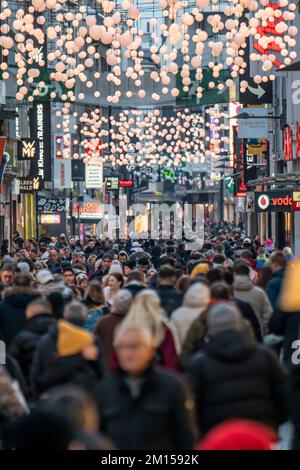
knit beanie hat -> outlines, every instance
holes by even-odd
[[[121,265],[119,261],[115,260],[116,261],[113,261],[110,267],[109,271],[109,275],[112,274],[118,273],[123,275],[123,270]]]
[[[234,304],[222,302],[215,305],[209,310],[207,320],[208,334],[213,335],[223,331],[233,330],[234,331],[243,331],[243,322],[242,317],[238,309]]]
[[[207,263],[199,263],[192,271],[191,276],[192,278],[197,276],[199,274],[205,274],[209,271],[209,267]]]
[[[265,425],[254,421],[246,420],[231,420],[222,423],[211,430],[206,436],[201,444],[195,448],[199,450],[272,450],[272,446],[278,441],[278,439],[274,431]]]
[[[122,315],[126,315],[128,312],[131,305],[132,298],[132,294],[131,293],[128,289],[125,288],[120,290],[119,291],[115,296],[113,300],[111,311],[118,314]]]
[[[57,352],[59,357],[62,357],[74,355],[81,353],[85,348],[93,344],[94,340],[92,335],[82,328],[76,326],[64,320],[59,320],[58,326]]]

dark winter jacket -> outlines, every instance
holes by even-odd
[[[299,407],[300,401],[300,364],[295,365],[290,369],[289,380],[288,394],[289,402],[290,414],[295,431],[294,434],[293,450],[300,450],[300,405]],[[300,356],[299,353],[297,359],[299,360]]]
[[[5,340],[7,349],[15,337],[25,326],[26,320],[25,311],[28,304],[40,295],[36,292],[27,288],[16,287],[12,287],[5,290],[2,297],[3,299],[0,303],[0,330]]]
[[[162,285],[156,289],[156,292],[160,298],[162,307],[165,311],[168,317],[170,317],[173,311],[182,305],[183,299],[183,298],[182,294],[178,293],[174,287],[170,285]]]
[[[273,333],[277,335],[283,336],[283,360],[287,365],[291,365],[291,361],[292,355],[295,350],[292,346],[294,341],[299,338],[300,326],[300,312],[284,312],[278,308],[276,308],[271,318],[269,323],[269,327],[270,333]]]
[[[270,350],[254,342],[254,340],[244,333],[231,331],[224,331],[208,338],[203,350],[194,357],[188,371],[188,379],[194,393],[196,404],[199,428],[205,433],[215,426],[227,419],[234,418],[249,419],[264,423],[276,429],[286,418],[286,390],[285,375],[277,359]]]
[[[11,355],[17,360],[26,379],[29,381],[29,376],[34,353],[41,338],[44,335],[48,332],[49,327],[55,323],[55,319],[49,314],[40,314],[26,321],[25,327],[14,339],[11,345],[10,350]]]
[[[125,286],[126,289],[131,293],[133,298],[139,293],[146,288],[145,287],[143,284],[137,283],[130,283],[130,284]]]
[[[101,426],[106,435],[110,437],[119,450],[187,450],[193,448],[194,438],[192,422],[193,402],[188,395],[183,383],[175,376],[158,370],[151,367],[143,376],[139,377],[137,382],[131,386],[127,376],[120,371],[102,382],[97,394],[101,419]]]
[[[188,367],[191,357],[203,347],[206,333],[207,331],[207,318],[208,308],[193,322],[188,332],[183,345],[180,357],[180,363],[182,368],[185,369]],[[250,333],[254,336],[255,340],[261,342],[262,340],[260,325],[258,320],[250,304],[247,303],[238,299],[232,299],[239,309],[243,317],[248,323],[250,328],[248,328]]]
[[[109,270],[110,269],[104,269],[100,267],[97,271],[94,272],[90,278],[91,282],[93,280],[102,280],[102,278],[108,274]]]
[[[102,377],[102,372],[100,362],[96,361],[87,361],[79,354],[63,357],[53,357],[49,362],[48,368],[39,379],[39,383],[40,391],[43,392],[57,385],[70,385],[70,384],[78,386],[84,389],[90,393],[93,393],[98,383]]]
[[[60,263],[51,263],[49,260],[47,263],[47,267],[52,274],[56,274],[61,273],[62,270],[61,265]]]
[[[43,383],[41,379],[48,368],[51,361],[55,355],[56,351],[57,335],[58,335],[57,326],[55,323],[49,329],[48,333],[42,337],[38,344],[33,356],[30,374],[30,382],[33,389],[36,394],[40,393],[43,387]]]
[[[249,303],[238,299],[233,299],[234,303],[236,304],[240,311],[244,319],[248,321],[252,329],[255,339],[260,342],[262,341],[262,338],[260,324],[257,318],[253,309]]]
[[[280,294],[284,276],[285,272],[285,269],[281,269],[281,270],[277,272],[269,282],[267,286],[266,292],[273,308],[273,309],[277,306],[277,302]]]

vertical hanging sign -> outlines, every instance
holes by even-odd
[[[41,102],[35,101],[31,110],[30,111],[30,120],[31,138],[38,140],[38,158],[31,164],[31,176],[40,176],[45,181],[51,181],[52,178],[51,163],[51,102]]]
[[[38,139],[38,159],[34,162],[32,162],[30,172],[31,176],[40,176],[45,181],[52,181],[51,141],[51,101],[43,101],[38,98],[33,102],[33,106],[30,111],[30,131],[32,139]],[[40,71],[44,68],[40,64],[42,60],[45,68],[47,65],[47,44],[46,40],[42,46],[38,44],[37,47],[38,51],[34,59],[37,67]]]

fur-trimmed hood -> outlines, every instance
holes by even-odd
[[[2,296],[2,300],[14,307],[25,307],[29,302],[35,298],[39,297],[41,295],[39,291],[31,288],[25,287],[8,287],[3,291]]]

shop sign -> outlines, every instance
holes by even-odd
[[[30,177],[22,177],[18,178],[20,182],[20,193],[30,193],[34,192],[39,191],[42,189],[42,180],[40,176],[32,177],[28,176]]]
[[[133,180],[120,180],[119,183],[120,187],[133,187]]]
[[[59,214],[41,214],[40,223],[43,225],[61,224],[61,215]]]
[[[106,189],[109,190],[118,190],[119,188],[119,178],[117,177],[105,177],[105,181]]]
[[[37,158],[31,161],[31,176],[40,176],[43,181],[51,181],[52,177],[51,139],[51,102],[34,102],[33,106],[30,111],[30,117],[31,137],[38,141],[38,147]]]
[[[86,189],[98,189],[102,188],[103,184],[103,165],[101,164],[88,164],[86,165],[85,174],[85,183]]]
[[[293,133],[291,128],[289,125],[284,128],[283,133],[284,154],[284,160],[287,161],[294,159],[293,158]]]
[[[78,204],[78,202],[76,202],[72,204],[72,212],[73,216],[78,216],[82,219],[96,219],[100,220],[103,216],[103,209],[102,205],[98,202],[85,202]]]
[[[293,205],[293,196],[291,191],[269,191],[265,192],[255,192],[255,212],[291,212]]]
[[[38,159],[39,144],[37,139],[22,138],[18,143],[18,160],[25,161],[32,161],[36,158]]]
[[[269,138],[268,110],[268,109],[263,107],[259,108],[252,108],[242,108],[238,110],[238,117],[239,115],[238,124],[238,138],[252,139],[261,138]]]

